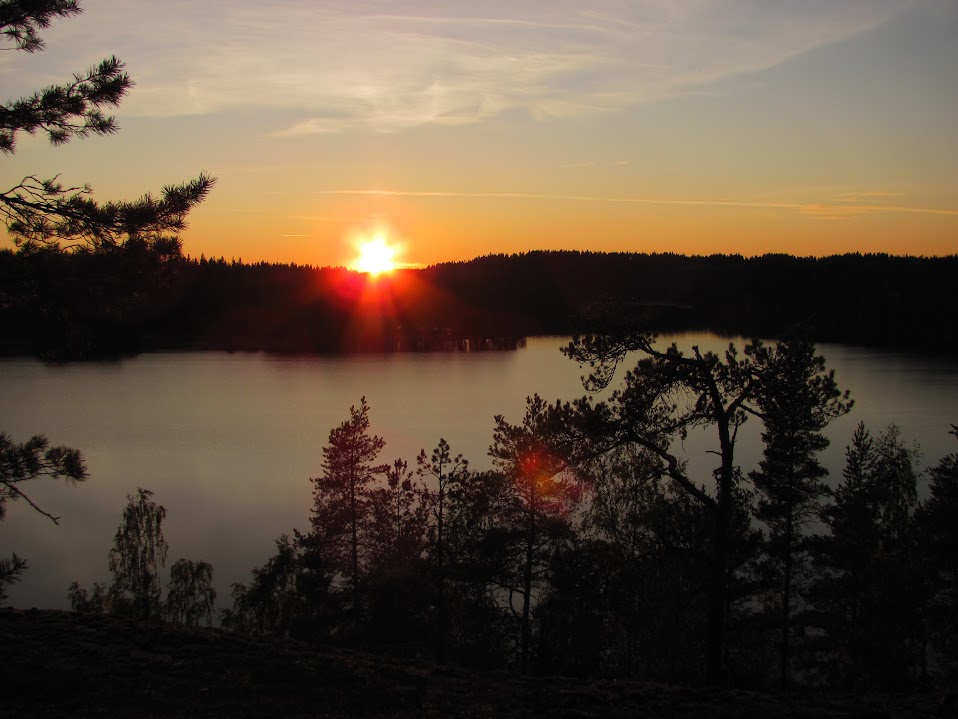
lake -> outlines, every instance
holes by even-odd
[[[163,529],[169,544],[168,565],[180,557],[212,563],[219,608],[230,606],[229,585],[249,578],[250,568],[263,564],[280,533],[307,528],[311,499],[310,477],[321,474],[322,450],[330,430],[349,417],[349,407],[367,397],[373,431],[387,440],[381,461],[402,457],[412,466],[421,447],[429,452],[443,436],[479,470],[490,467],[487,453],[496,414],[521,422],[526,396],[535,393],[548,399],[581,397],[580,368],[558,352],[566,338],[531,338],[519,350],[504,352],[367,355],[328,357],[280,357],[261,354],[195,353],[152,354],[111,362],[49,366],[31,359],[0,359],[0,428],[19,443],[38,433],[83,452],[91,479],[75,487],[44,479],[21,486],[37,503],[63,519],[58,527],[21,501],[8,503],[6,519],[0,523],[0,556],[15,551],[28,559],[30,568],[21,583],[11,588],[9,604],[22,607],[67,608],[66,589],[74,578],[87,588],[96,580],[108,582],[107,556],[128,495],[146,487],[169,512]],[[834,483],[840,478],[844,448],[860,420],[875,433],[894,421],[907,439],[919,441],[925,466],[958,449],[948,430],[958,419],[958,360],[836,345],[819,346],[842,389],[850,389],[856,404],[851,414],[832,423],[827,433],[833,443],[822,456]],[[698,433],[684,443],[692,471],[706,479],[711,473],[711,436]],[[746,473],[760,460],[759,423],[751,421],[742,432],[737,458]],[[660,339],[721,351],[730,341],[713,335],[684,335]]]

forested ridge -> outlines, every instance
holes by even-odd
[[[707,330],[745,336],[779,337],[798,328],[816,341],[945,351],[955,348],[958,309],[948,292],[958,272],[957,256],[927,258],[856,254],[817,258],[771,255],[749,258],[733,255],[694,257],[669,254],[603,253],[561,251],[487,256],[468,261],[399,271],[374,279],[343,269],[163,256],[135,246],[97,253],[0,252],[0,353],[30,354],[58,360],[92,358],[155,350],[196,349],[316,353],[511,347],[519,337],[601,330],[605,321],[628,319],[653,330]]]

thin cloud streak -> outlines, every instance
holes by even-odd
[[[662,198],[615,197],[587,195],[536,193],[429,191],[414,191],[373,189],[369,190],[354,189],[350,190],[322,190],[314,193],[318,195],[343,195],[366,196],[442,198],[535,200],[629,204],[748,208],[797,210],[805,214],[826,218],[842,218],[858,215],[882,213],[902,213],[947,216],[958,216],[958,209],[929,208],[898,205],[856,204],[838,202],[830,203],[788,202],[715,199],[693,199],[689,200]],[[895,193],[867,193],[873,196],[891,196]]]

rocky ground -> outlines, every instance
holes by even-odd
[[[808,694],[785,695],[662,686],[647,683],[511,677],[505,674],[481,674],[336,649],[318,650],[293,641],[264,641],[215,629],[194,629],[101,616],[81,616],[59,611],[0,609],[0,649],[3,659],[0,717],[472,717],[700,717],[739,718],[754,717],[879,719],[958,716],[958,697],[945,691],[905,696],[870,695],[866,697]]]

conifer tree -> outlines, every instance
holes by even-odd
[[[814,345],[806,340],[790,340],[771,349],[759,345],[752,348],[764,390],[756,396],[756,411],[764,421],[764,455],[758,469],[750,474],[758,496],[755,516],[767,526],[764,565],[773,582],[771,593],[773,610],[777,609],[779,637],[779,681],[783,688],[789,685],[794,639],[793,614],[801,596],[802,582],[806,579],[807,559],[805,528],[818,514],[829,489],[822,481],[828,473],[816,456],[829,445],[822,431],[831,420],[848,412],[851,406],[847,391],[843,397],[836,384],[833,372],[825,372],[824,358],[815,355]]]
[[[958,676],[958,453],[949,453],[929,470],[930,480],[930,496],[920,512],[920,522],[922,529],[920,554],[926,557],[932,568],[934,597],[932,602],[930,619],[933,644],[941,660],[946,674],[951,678]],[[952,425],[951,434],[958,438],[958,426]]]
[[[385,472],[384,481],[370,491],[370,515],[366,541],[369,553],[366,586],[364,636],[396,646],[417,646],[425,644],[430,630],[434,625],[429,610],[432,597],[427,588],[428,580],[424,557],[427,541],[428,507],[420,486],[405,460],[395,459]]]
[[[621,334],[579,337],[564,351],[573,359],[590,365],[591,373],[583,382],[592,393],[608,386],[619,363],[632,351],[644,355],[625,377],[625,387],[614,392],[608,402],[595,402],[585,397],[574,405],[579,418],[570,426],[578,455],[599,455],[626,444],[635,444],[652,452],[660,460],[662,472],[678,490],[686,492],[711,515],[710,570],[704,675],[709,682],[719,684],[727,682],[727,633],[731,591],[730,581],[734,539],[733,525],[740,500],[741,473],[734,459],[738,429],[747,419],[747,409],[759,389],[752,376],[749,358],[741,358],[732,344],[722,357],[694,346],[689,356],[673,345],[662,352],[654,346],[654,336],[643,331],[626,331]],[[714,494],[689,475],[673,447],[691,428],[706,426],[714,430],[717,443],[718,465],[713,472]]]
[[[579,459],[602,454],[631,443],[649,450],[659,459],[662,475],[667,476],[676,490],[685,492],[711,515],[712,531],[708,621],[706,631],[705,674],[709,683],[727,683],[728,623],[733,594],[734,563],[743,535],[737,528],[748,493],[742,489],[743,475],[736,461],[736,447],[739,429],[750,416],[762,416],[757,400],[765,391],[764,357],[761,342],[746,343],[744,358],[732,343],[721,356],[694,346],[687,355],[674,344],[663,351],[656,347],[654,334],[628,327],[616,332],[575,338],[564,351],[571,359],[590,366],[590,374],[582,380],[587,390],[594,393],[608,386],[621,362],[632,352],[641,355],[634,369],[625,374],[623,387],[613,392],[607,401],[597,402],[587,397],[573,403],[574,414],[567,430],[573,453]],[[712,432],[716,444],[711,451],[718,459],[712,474],[714,493],[707,490],[704,482],[692,478],[675,448],[691,429],[706,427]]]
[[[380,567],[396,569],[420,559],[424,549],[427,518],[427,508],[425,498],[414,480],[414,475],[405,460],[397,459],[384,471],[385,485],[371,490],[370,497],[369,549],[372,563]]]
[[[929,498],[921,510],[921,554],[927,557],[934,574],[933,586],[934,598],[931,609],[932,640],[945,665],[946,673],[952,678],[958,677],[958,520],[958,451],[942,457],[930,471]],[[958,438],[958,425],[952,425],[951,434]]]
[[[683,491],[676,492],[661,475],[658,458],[643,448],[625,445],[592,460],[581,470],[587,494],[580,514],[582,522],[574,539],[554,555],[546,598],[537,608],[540,652],[550,669],[560,672],[606,674],[664,681],[686,681],[700,676],[701,639],[706,606],[704,590],[707,577],[710,519],[707,513]]]
[[[532,650],[532,609],[536,590],[548,566],[547,560],[556,544],[569,530],[568,516],[580,497],[577,486],[565,472],[571,469],[568,459],[555,441],[555,408],[551,407],[536,394],[526,399],[526,412],[520,425],[512,425],[501,415],[496,415],[493,441],[489,453],[496,467],[504,474],[507,501],[502,504],[501,528],[512,545],[514,580],[507,580],[503,585],[509,588],[511,609],[513,594],[519,594],[522,601],[521,611],[513,610],[518,616],[520,628],[520,669],[523,673],[529,669]]]
[[[165,187],[159,198],[148,193],[133,201],[114,201],[101,204],[94,200],[89,185],[70,185],[58,177],[42,178],[30,174],[8,189],[0,191],[0,214],[16,244],[25,250],[46,247],[101,251],[124,246],[146,248],[159,255],[170,256],[180,253],[179,231],[185,229],[187,213],[207,196],[215,180],[204,173],[189,182]],[[46,87],[27,96],[0,104],[0,153],[14,154],[20,134],[44,133],[53,146],[93,135],[111,135],[119,129],[115,118],[106,112],[119,104],[133,84],[121,61],[113,55],[92,67],[74,74],[67,82]],[[4,48],[33,53],[46,48],[40,33],[55,19],[72,17],[82,12],[79,0],[0,0],[0,41],[9,44]]]
[[[814,550],[820,573],[810,590],[819,629],[825,632],[824,656],[832,671],[832,680],[849,688],[872,686],[887,688],[909,684],[924,665],[923,613],[926,602],[923,563],[917,553],[916,511],[917,507],[918,451],[905,443],[894,424],[874,439],[863,424],[859,424],[847,449],[842,483],[835,489],[834,504],[825,506],[820,516],[831,532],[815,541]]]
[[[312,478],[314,503],[310,520],[312,528],[309,540],[334,570],[342,576],[350,594],[353,619],[358,625],[362,612],[362,594],[364,574],[367,563],[366,538],[371,512],[370,496],[373,480],[387,471],[387,464],[374,464],[385,443],[381,437],[370,434],[369,408],[364,396],[359,405],[350,407],[350,418],[329,432],[328,444],[323,448],[323,476]]]
[[[447,611],[446,656],[455,655],[457,661],[474,666],[501,667],[508,653],[515,644],[512,617],[506,617],[502,611],[503,592],[509,592],[504,583],[516,587],[506,566],[512,566],[506,548],[504,518],[511,516],[512,483],[502,472],[491,470],[482,472],[466,471],[448,484],[447,502],[444,508],[444,564],[447,568],[444,601]],[[435,552],[434,543],[429,552]]]
[[[447,602],[448,548],[447,528],[451,490],[469,477],[468,462],[461,454],[452,457],[449,443],[441,437],[428,460],[424,448],[417,457],[417,473],[423,481],[422,493],[430,518],[429,530],[430,554],[435,574],[436,610],[436,659],[441,662],[445,660],[446,652],[448,611]]]

